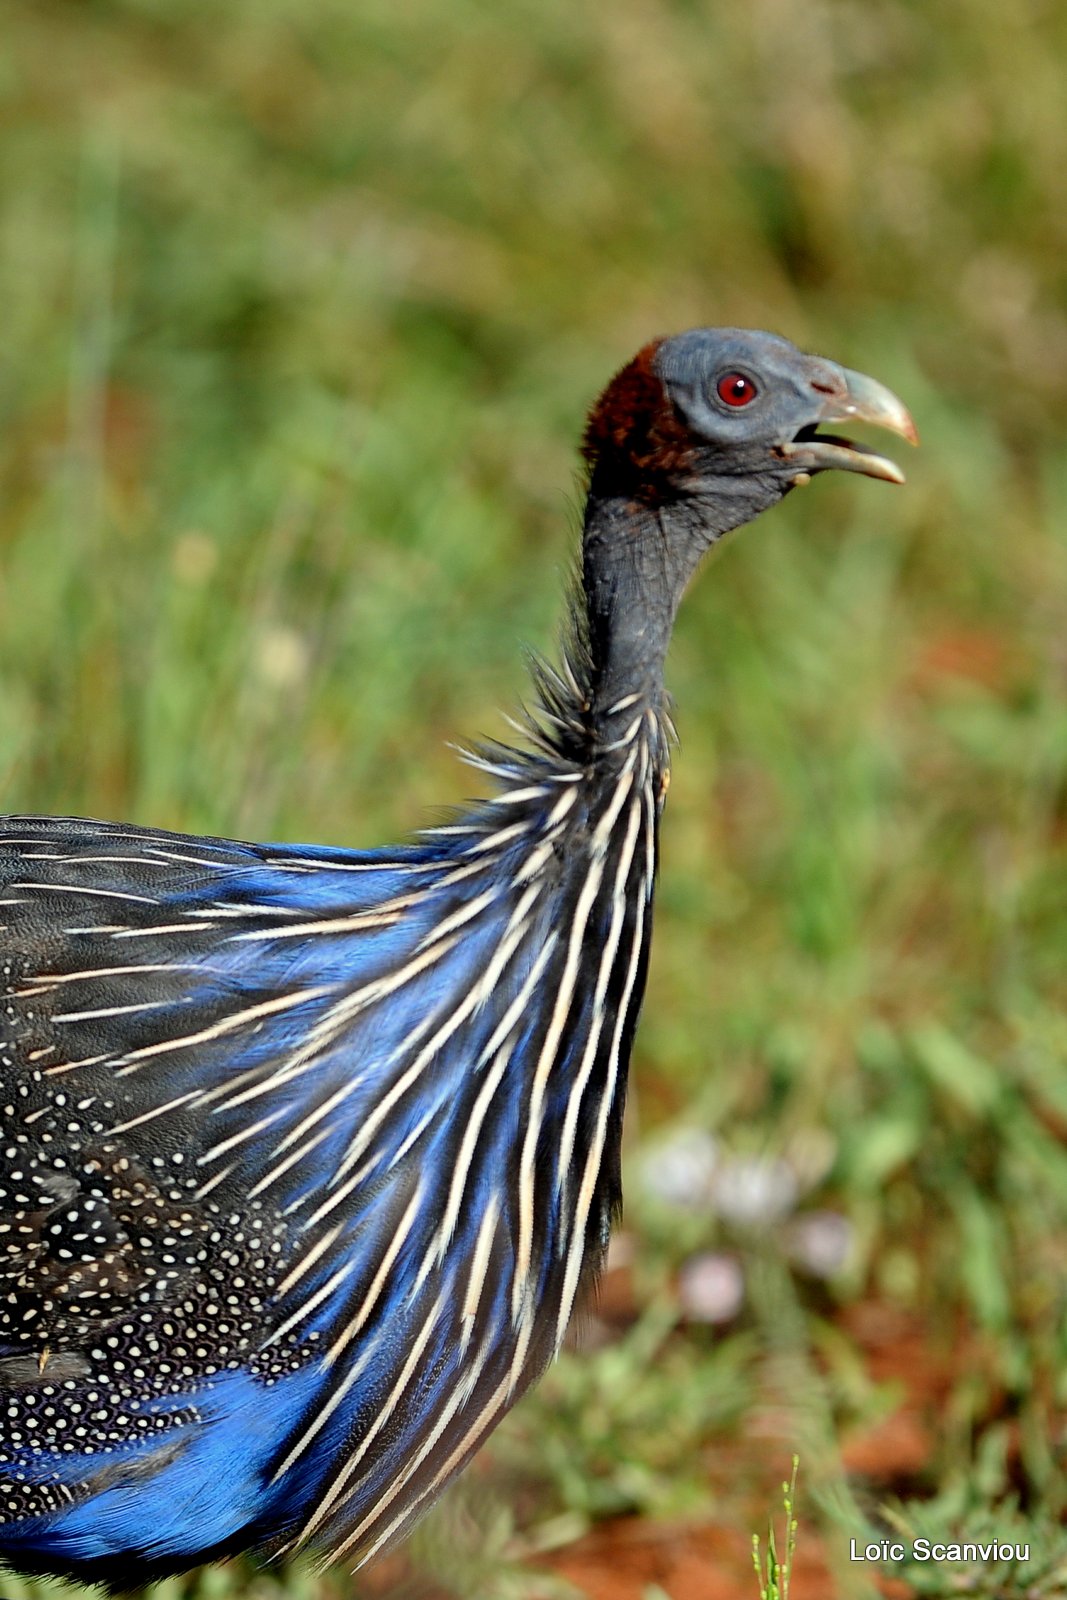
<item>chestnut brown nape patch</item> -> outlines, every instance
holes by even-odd
[[[596,478],[617,485],[618,489],[647,499],[658,499],[666,492],[668,480],[687,465],[693,452],[689,435],[669,402],[663,382],[653,368],[652,362],[663,339],[651,341],[620,371],[603,392],[590,413],[583,438],[582,453]]]

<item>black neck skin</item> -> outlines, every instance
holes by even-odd
[[[583,581],[588,621],[588,638],[592,669],[590,685],[591,721],[602,746],[618,739],[645,707],[658,716],[663,707],[665,658],[680,600],[704,553],[718,538],[756,513],[749,497],[753,485],[742,480],[719,479],[723,493],[690,495],[646,505],[626,494],[599,491],[595,479],[587,502],[583,542]]]

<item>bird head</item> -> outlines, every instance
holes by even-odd
[[[904,405],[881,383],[824,359],[808,355],[780,336],[750,330],[700,328],[650,343],[616,376],[591,411],[582,450],[591,467],[593,496],[619,496],[650,506],[685,505],[690,523],[703,502],[710,540],[749,519],[816,474],[836,468],[902,484],[905,476],[891,460],[839,435],[819,431],[827,424],[867,423],[881,426],[917,444],[916,428]]]

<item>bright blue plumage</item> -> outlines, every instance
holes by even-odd
[[[432,1497],[549,1357],[564,1326],[589,1235],[599,1245],[615,1195],[612,1160],[580,1215],[581,1249],[571,1252],[575,1207],[561,1172],[523,1222],[523,1177],[514,1164],[540,1059],[551,1062],[554,1081],[543,1095],[535,1166],[552,1168],[574,1083],[560,1067],[597,1033],[585,1091],[593,1097],[621,1044],[578,996],[546,1055],[546,1022],[529,1002],[550,971],[565,983],[568,927],[580,889],[566,859],[622,785],[636,824],[622,885],[606,876],[582,915],[588,938],[634,938],[651,888],[650,754],[642,743],[594,805],[575,771],[530,760],[515,768],[510,792],[418,846],[382,855],[249,847],[82,823],[11,819],[1,846],[15,942],[27,946],[39,921],[67,928],[61,951],[8,976],[9,1017],[23,1038],[43,1026],[51,1042],[29,1116],[33,1195],[59,1212],[93,1197],[122,1223],[123,1288],[93,1286],[80,1324],[67,1299],[46,1304],[48,1349],[101,1323],[111,1334],[68,1379],[58,1352],[36,1373],[5,1456],[20,1516],[3,1535],[11,1557],[111,1576],[132,1527],[147,1570],[161,1570],[191,1547],[222,1551],[261,1533],[275,1541],[307,1528],[358,1554],[390,1537]],[[162,1254],[153,1232],[139,1241],[125,1189],[99,1181],[117,1144],[152,1190],[142,1198],[183,1224]],[[68,1105],[83,1105],[79,1166],[52,1167],[48,1147]],[[100,1387],[96,1433],[110,1441],[90,1454],[73,1449],[90,1381]],[[530,1240],[520,1295],[504,1257],[525,1227]],[[46,1402],[56,1448],[39,1449],[29,1397]],[[18,1260],[20,1290],[41,1292],[46,1256]],[[556,1319],[535,1329],[530,1308],[556,1305]],[[106,1062],[110,1094],[105,1107],[93,1098]],[[636,1007],[637,968],[623,989],[626,1009]],[[0,1352],[17,1361],[20,1343],[9,1335]],[[545,858],[529,873],[531,847]],[[155,1343],[146,1353],[139,1318]]]

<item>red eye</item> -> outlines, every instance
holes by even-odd
[[[758,391],[752,380],[738,372],[730,372],[718,380],[717,391],[719,398],[726,404],[732,407],[744,407],[756,398]]]

